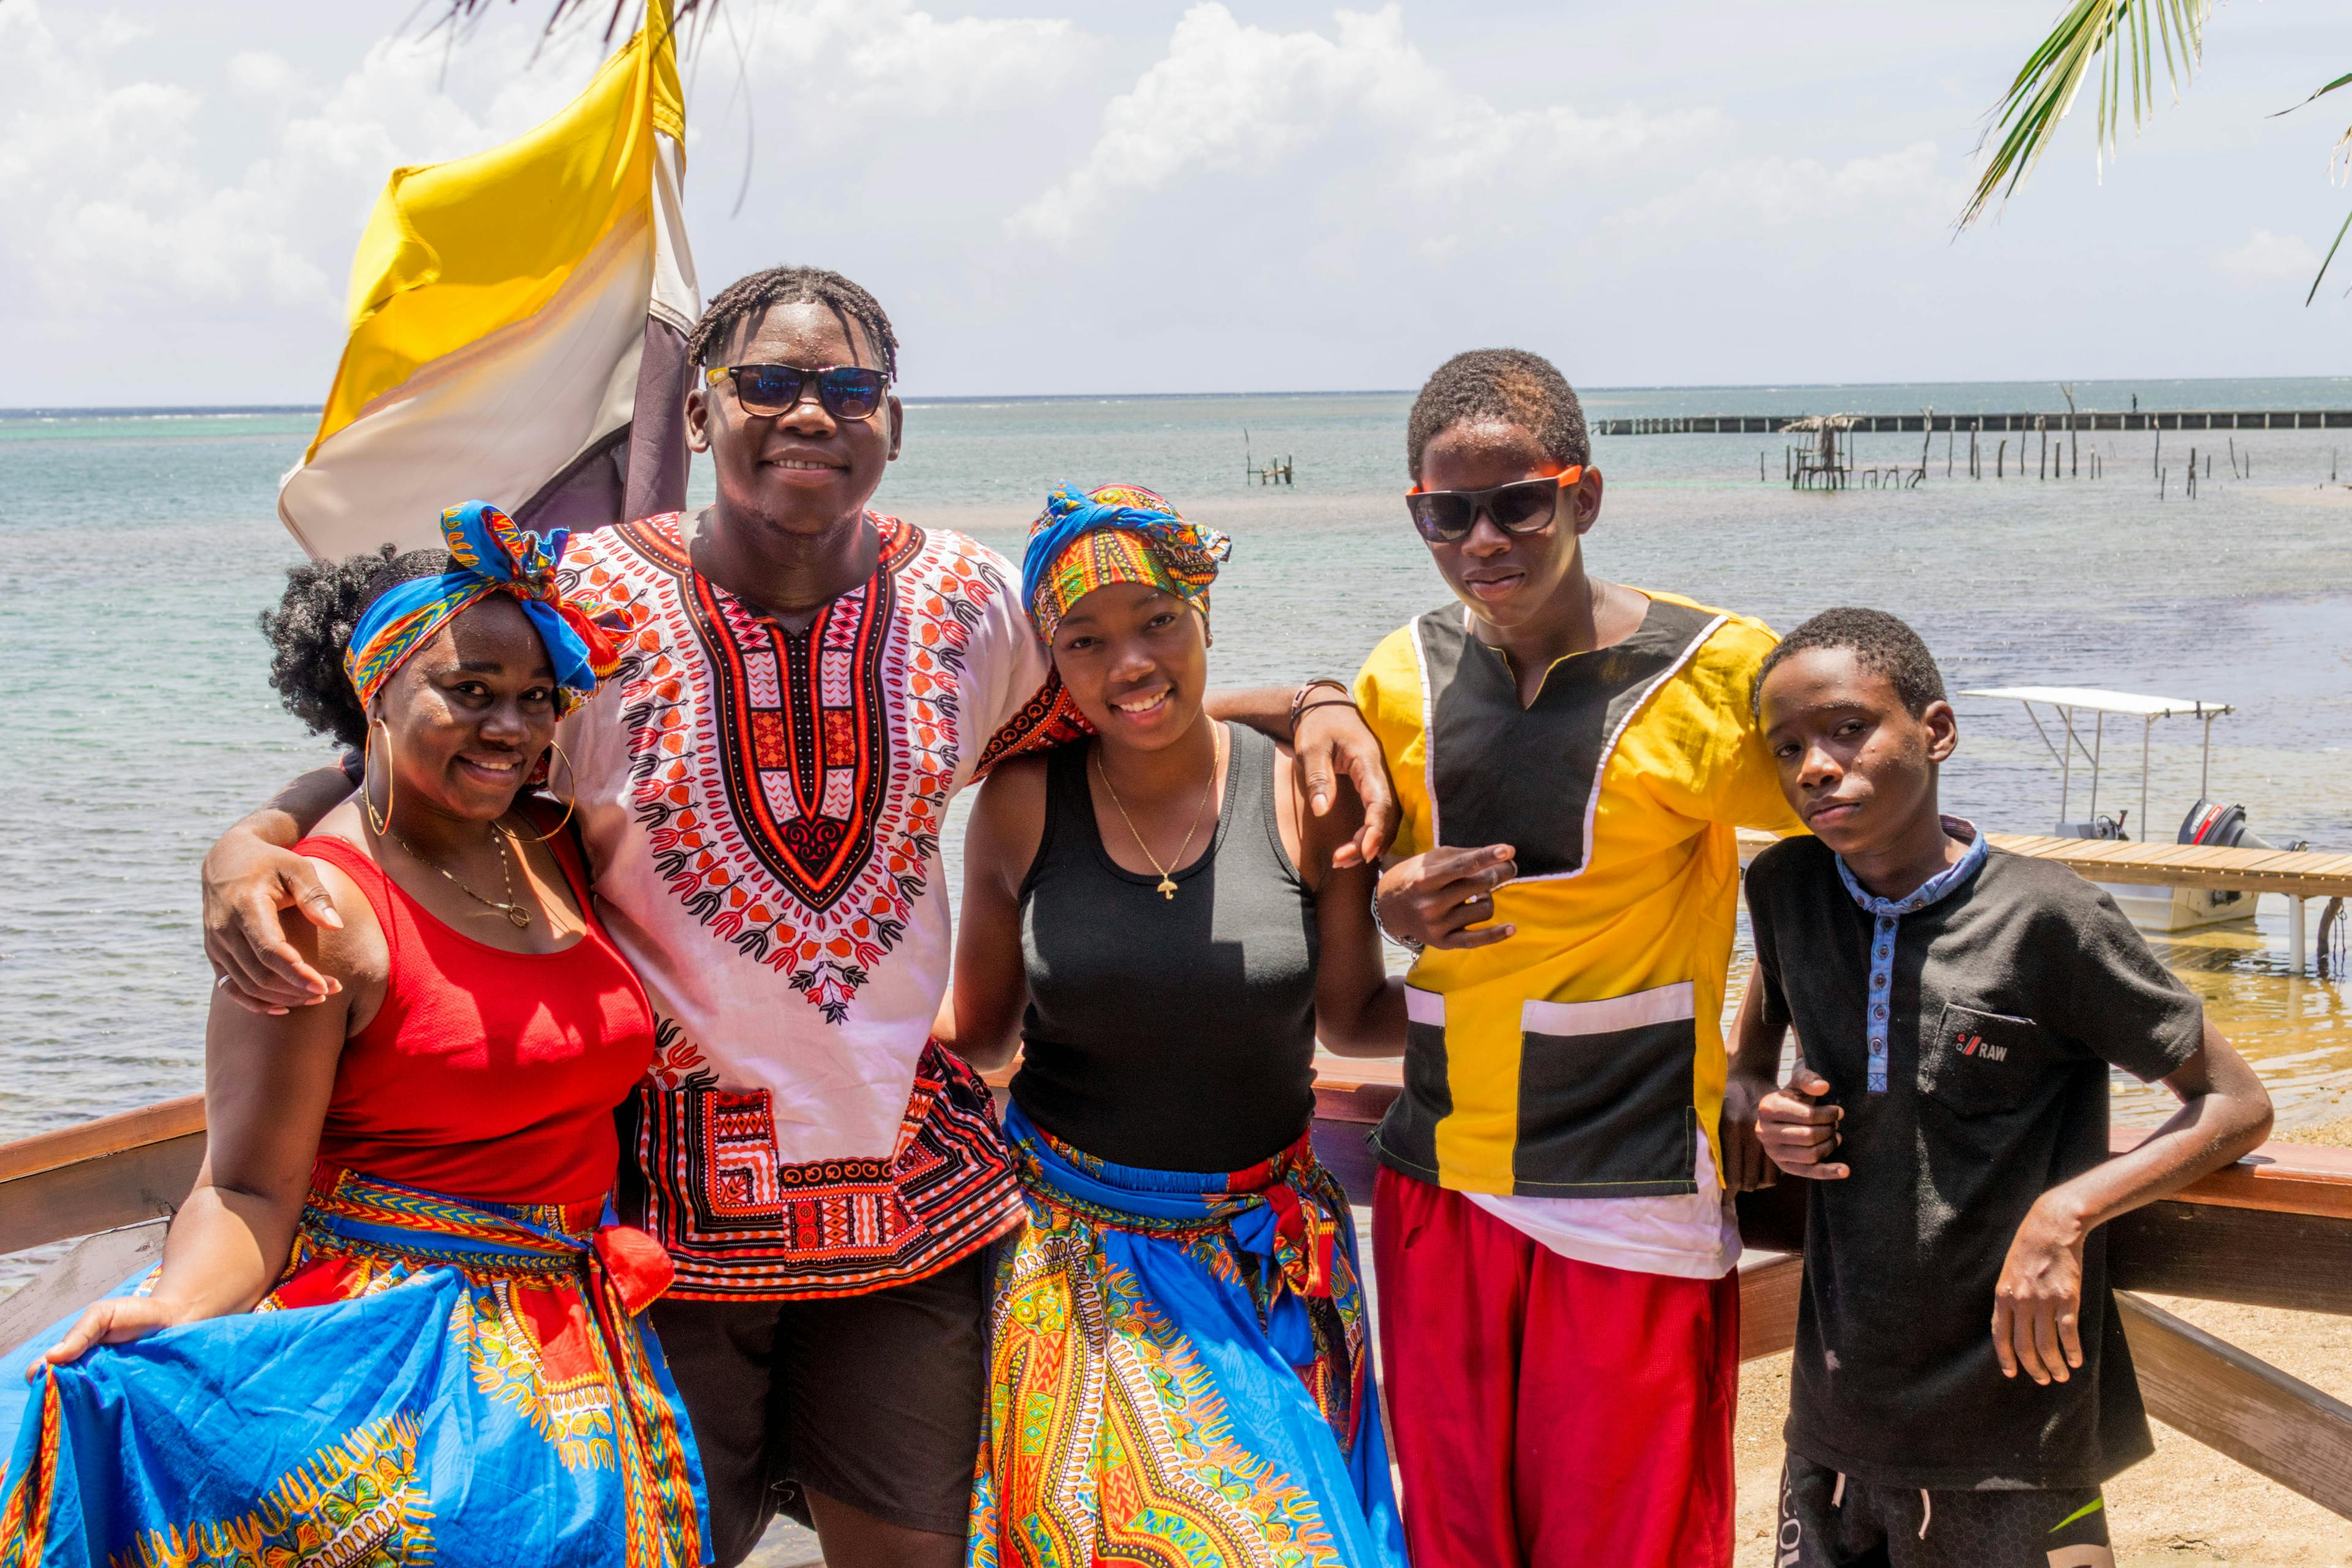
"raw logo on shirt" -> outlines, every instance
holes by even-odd
[[[1979,1036],[1962,1031],[1955,1035],[1955,1042],[1962,1054],[1991,1061],[2003,1061],[2008,1054],[2008,1047],[1989,1043]]]

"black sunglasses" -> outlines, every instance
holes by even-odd
[[[1405,497],[1415,529],[1430,542],[1450,543],[1468,536],[1482,510],[1506,533],[1525,534],[1539,531],[1554,520],[1561,490],[1580,482],[1584,468],[1579,464],[1556,476],[1527,479],[1476,490],[1413,490]]]
[[[723,378],[731,379],[737,399],[746,413],[757,416],[773,416],[788,413],[803,401],[812,383],[821,406],[836,419],[863,420],[871,418],[881,408],[889,381],[881,370],[851,365],[804,368],[774,363],[709,367],[705,381],[715,386]]]

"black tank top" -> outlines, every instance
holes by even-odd
[[[1226,1173],[1252,1165],[1283,1150],[1307,1130],[1313,1112],[1314,977],[1319,934],[1313,900],[1281,845],[1274,795],[1274,743],[1234,723],[1223,802],[1208,852],[1173,877],[1181,890],[1171,900],[1153,890],[1159,876],[1126,871],[1108,856],[1087,785],[1092,745],[1068,745],[1048,753],[1048,801],[1040,847],[1022,888],[1023,939],[1030,1001],[1024,1021],[1024,1059],[1010,1092],[1033,1122],[1060,1140],[1116,1163],[1161,1170]]]

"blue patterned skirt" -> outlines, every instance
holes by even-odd
[[[26,1384],[23,1372],[72,1324],[65,1319],[0,1363],[0,1568],[257,1568],[582,1564],[681,1568],[706,1561],[701,1476],[684,1412],[642,1308],[668,1283],[668,1259],[647,1237],[599,1223],[596,1208],[476,1204],[329,1170],[314,1184],[285,1275],[255,1312],[198,1321],[90,1352]]]
[[[1277,1157],[1241,1173],[1202,1173],[1139,1170],[1089,1156],[1043,1133],[1013,1105],[1003,1121],[1030,1213],[1003,1256],[993,1311],[989,1404],[974,1488],[966,1559],[972,1568],[1077,1568],[1102,1563],[1188,1568],[1404,1568],[1404,1549],[1386,1454],[1352,1220],[1344,1194],[1303,1139]]]

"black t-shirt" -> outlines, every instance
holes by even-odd
[[[1746,882],[1769,1024],[1793,1024],[1805,1060],[1833,1086],[1828,1098],[1842,1107],[1843,1180],[1811,1182],[1787,1444],[1801,1456],[1874,1483],[1933,1489],[2093,1487],[2152,1451],[2151,1439],[2105,1273],[2103,1228],[2086,1238],[2081,1335],[2084,1363],[2063,1384],[2002,1377],[1990,1333],[1996,1286],[2015,1231],[2038,1196],[2108,1157],[2108,1064],[2153,1080],[2184,1064],[2201,1045],[2201,1005],[2164,968],[2108,897],[2067,868],[1991,850],[1978,872],[1937,902],[1899,919],[1892,969],[1888,1089],[1867,1093],[1865,1009],[1874,920],[1845,889],[1832,850],[1806,837],[1765,850]]]

